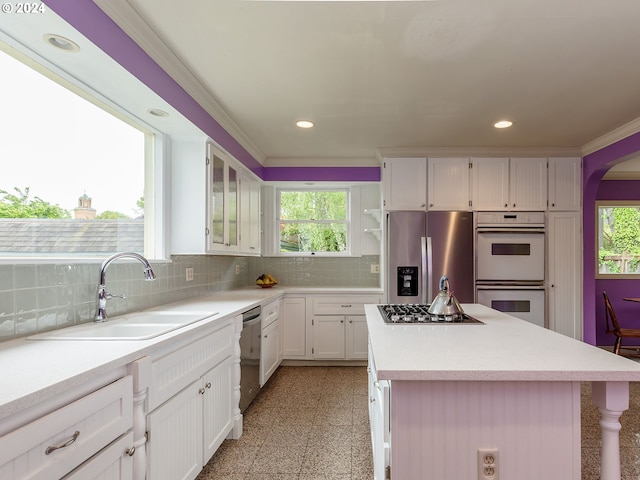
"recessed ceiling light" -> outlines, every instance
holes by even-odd
[[[309,121],[302,120],[297,122],[296,121],[296,125],[301,128],[311,128],[314,126],[313,122]]]
[[[80,47],[74,42],[66,38],[59,35],[53,34],[45,34],[43,37],[44,41],[50,45],[56,48],[67,52],[74,53],[80,51]]]
[[[163,110],[159,109],[151,109],[147,110],[147,112],[152,115],[158,117],[168,117],[169,115],[169,113]]]
[[[499,121],[494,124],[494,127],[500,129],[507,128],[513,125],[513,122],[506,120],[501,120],[503,121]]]

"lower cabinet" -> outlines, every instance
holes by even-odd
[[[56,478],[90,479],[94,478],[131,479],[133,474],[133,466],[129,452],[133,454],[133,384],[131,376],[125,376],[18,428],[0,437],[0,478],[4,480],[46,480]],[[102,477],[102,472],[110,472],[108,477]]]
[[[260,386],[263,386],[269,379],[278,367],[280,363],[280,333],[279,322],[277,319],[262,329],[261,338],[261,350],[260,373]]]
[[[313,343],[313,359],[339,360],[360,360],[367,359],[368,332],[364,312],[364,304],[380,304],[381,298],[377,295],[321,295],[315,296],[311,299],[312,311]]]
[[[307,357],[307,347],[306,349],[307,337],[306,306],[306,298],[303,296],[299,297],[285,297],[282,304],[281,326],[282,328],[282,355],[283,359],[298,359]]]
[[[149,468],[147,477],[156,480],[194,479],[213,455],[231,429],[233,421],[232,390],[232,369],[233,363],[231,357],[227,357],[219,364],[147,416]]]
[[[374,468],[374,480],[387,480],[390,476],[391,419],[390,414],[390,407],[391,393],[390,382],[383,380],[379,381],[372,355],[369,355],[368,374],[369,412]]]

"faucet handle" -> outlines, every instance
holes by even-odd
[[[127,297],[124,294],[120,295],[115,295],[108,292],[105,294],[105,298],[108,300],[115,298],[119,298],[124,299]]]

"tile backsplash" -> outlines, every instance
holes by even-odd
[[[141,263],[121,260],[111,264],[106,273],[107,291],[115,295],[124,294],[126,299],[115,298],[108,301],[107,312],[111,316],[227,290],[253,285],[257,277],[263,273],[270,273],[284,286],[351,287],[379,287],[379,273],[371,273],[371,264],[379,264],[379,256],[375,255],[351,258],[321,258],[299,257],[275,258],[192,255],[172,256],[172,262],[151,263],[158,279],[152,282],[144,282]],[[95,313],[95,298],[101,262],[95,263],[53,263],[0,265],[0,341],[44,331],[90,321]],[[193,268],[194,276],[193,281],[186,281],[185,268]]]

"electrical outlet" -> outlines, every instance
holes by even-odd
[[[370,273],[379,273],[379,264],[371,264],[370,267]]]
[[[478,448],[478,480],[499,480],[498,457],[498,448]]]
[[[189,267],[188,266],[185,270],[185,280],[188,281],[193,281],[194,277],[194,275],[193,268]]]

